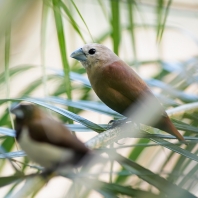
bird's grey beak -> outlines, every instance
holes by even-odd
[[[80,48],[76,50],[70,55],[70,57],[75,59],[79,61],[86,61],[87,59],[86,55],[85,54],[82,49],[83,48]]]
[[[10,112],[16,116],[18,118],[24,118],[24,114],[22,110],[21,110],[19,105],[14,105],[16,106],[12,106],[10,110]]]

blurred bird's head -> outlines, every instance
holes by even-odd
[[[37,117],[40,117],[41,116],[41,112],[37,106],[30,103],[25,103],[23,102],[15,106],[13,106],[10,110],[10,112],[15,115],[17,120],[19,120],[23,122],[29,121]]]
[[[110,64],[120,59],[119,58],[119,57],[107,47],[101,44],[93,43],[89,43],[91,44],[86,44],[82,47],[74,51],[70,56],[71,57],[81,62],[83,66],[87,69],[87,68],[100,67]]]

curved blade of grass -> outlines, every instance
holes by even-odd
[[[23,98],[19,99],[0,99],[0,103],[6,102],[9,101],[14,101],[12,102],[21,101],[26,101],[34,103],[47,108],[56,112],[70,119],[80,123],[80,124],[84,125],[93,130],[97,132],[101,132],[105,130],[105,129],[94,123],[80,116],[69,111],[52,105],[42,102],[39,100],[28,98]]]
[[[8,137],[1,143],[1,147],[7,152],[11,151],[15,143],[15,141],[13,137]],[[5,164],[5,161],[2,161],[0,165],[0,172],[1,172]],[[13,167],[15,167],[14,165]]]
[[[145,197],[150,198],[165,198],[166,196],[161,194],[159,195],[153,194],[152,192],[140,190],[131,188],[132,187],[126,186],[122,186],[117,184],[113,184],[104,182],[102,182],[103,184],[101,188],[103,190],[104,190],[108,191],[113,192],[119,195],[121,194],[122,195],[126,195],[131,197],[132,195],[132,197],[141,198]]]
[[[19,95],[21,96],[25,96],[29,95],[39,87],[42,86],[43,78],[44,77],[39,77],[39,79],[37,79],[32,82],[26,87],[21,91]],[[54,80],[58,78],[60,78],[55,75],[48,75],[47,77],[47,81]]]
[[[135,149],[134,147],[128,156],[129,159],[136,161],[143,151],[144,151],[145,147],[135,147]],[[122,183],[126,181],[127,179],[127,177],[119,176],[118,176],[115,181],[117,183]],[[138,140],[137,144],[147,144],[151,141],[148,139],[142,139]],[[122,166],[121,172],[122,171],[126,170],[126,168],[125,170]]]
[[[175,100],[168,98],[165,96],[161,94],[155,93],[154,95],[156,96],[163,105],[165,107],[170,107],[170,106],[174,107],[179,106],[179,102],[178,104]]]
[[[91,89],[91,85],[88,79],[85,77],[75,72],[70,72],[70,78],[71,80],[78,81],[82,83],[87,87],[90,87]],[[59,76],[64,77],[64,75],[63,71],[59,69],[49,68],[48,69],[52,71],[53,71]]]
[[[156,30],[157,34],[156,36],[157,42],[160,34],[161,27],[162,15],[163,10],[164,0],[159,0],[157,1],[156,12],[157,19]]]
[[[112,110],[103,103],[96,102],[90,101],[80,100],[82,101],[73,101],[56,97],[50,97],[43,99],[39,98],[35,98],[38,100],[48,102],[52,102],[65,105],[70,106],[81,109],[85,110],[89,110],[94,111],[99,113],[104,114],[118,118],[123,118],[124,116]]]
[[[36,66],[24,65],[19,65],[21,66],[16,66],[12,68],[9,68],[9,76],[11,77],[17,74],[21,74],[21,73],[26,71],[35,67]],[[5,83],[5,80],[4,75],[5,77],[4,71],[0,74],[0,83]]]
[[[11,137],[15,137],[15,131],[14,130],[2,127],[0,127],[0,134],[6,135]]]
[[[60,7],[62,7],[62,8],[68,17],[71,23],[71,24],[75,30],[81,38],[85,44],[86,42],[82,34],[81,35],[81,31],[79,29],[77,24],[72,16],[72,14],[70,10],[68,8],[65,3],[62,2],[64,1],[60,1]]]
[[[170,197],[179,198],[187,198],[185,197],[191,198],[195,198],[195,196],[187,191],[166,180],[158,175],[159,174],[155,174],[149,170],[141,166],[133,161],[126,158],[119,154],[117,154],[116,158],[119,164],[123,166],[126,170],[131,171],[131,174],[135,174],[136,175],[140,178],[154,186],[160,190],[160,192],[162,192],[170,196]],[[145,175],[143,174],[141,173],[145,173]]]
[[[97,0],[99,5],[100,5],[100,7],[102,10],[103,14],[108,22],[109,18],[108,13],[106,9],[106,4],[105,6],[104,1],[100,0]]]
[[[80,12],[78,8],[75,4],[73,0],[71,0],[71,2],[76,10],[78,14],[85,26],[92,40],[93,43],[94,41],[94,40],[90,31],[85,21]]]
[[[180,121],[175,119],[171,119],[177,129],[190,132],[197,133],[198,133],[198,128],[193,126]]]
[[[7,177],[0,177],[0,187],[2,187],[10,184],[14,182],[20,182],[26,178],[25,176],[9,176]]]
[[[80,132],[88,132],[91,131],[89,132],[93,131],[89,128],[83,125],[79,124],[69,124],[64,126],[68,127],[71,131]]]
[[[164,92],[170,94],[170,96],[175,98],[175,97],[180,99],[185,102],[193,102],[198,101],[198,96],[196,95],[191,94],[187,94],[182,91],[181,91],[175,89],[169,85],[161,81],[154,79],[148,79],[150,80],[145,80],[146,82],[149,86],[153,86],[161,88],[163,91]]]
[[[92,179],[86,179],[87,182],[83,182],[87,184],[84,186],[86,186],[90,183],[96,183],[99,185],[95,186],[94,185],[94,189],[103,195],[103,196],[108,197],[116,197],[122,195],[126,195],[130,197],[143,198],[141,197],[154,198],[165,198],[165,196],[161,194],[159,195],[154,194],[151,192],[146,191],[137,189],[133,189],[132,187],[126,186],[122,186],[117,184],[104,182],[102,181],[96,181]]]
[[[1,154],[0,155],[0,159],[11,158],[23,157],[26,156],[25,152],[23,151],[17,151],[13,152],[5,153],[7,155]]]
[[[73,80],[82,82],[84,85],[90,88],[91,88],[91,85],[88,79],[83,76],[79,74],[74,72],[70,72],[70,79]]]
[[[179,62],[165,61],[161,61],[161,65],[163,68],[164,69],[169,72],[182,71],[183,65],[183,64]]]
[[[183,187],[184,187],[187,182],[189,182],[189,180],[192,180],[193,176],[196,175],[198,169],[198,165],[197,164],[182,178],[184,179],[180,180],[180,183],[179,181],[178,186]],[[197,182],[197,179],[196,180]]]
[[[66,89],[66,93],[69,99],[71,99],[71,90],[72,92],[71,83],[69,77],[70,67],[69,69],[69,64],[67,58],[67,54],[65,42],[65,35],[64,31],[62,18],[61,13],[60,1],[58,0],[52,0],[53,6],[54,15],[56,26],[57,34],[59,45],[59,47],[61,55],[62,63],[64,71],[65,85]]]
[[[42,9],[41,26],[40,38],[41,46],[41,65],[42,79],[43,91],[45,96],[48,96],[48,90],[47,86],[48,76],[46,72],[46,64],[45,60],[46,44],[47,26],[48,17],[50,8],[48,4],[45,0],[44,0],[42,4]]]
[[[173,151],[186,157],[187,158],[188,158],[197,162],[198,162],[198,156],[192,153],[191,153],[187,150],[181,148],[176,145],[172,144],[166,144],[168,143],[168,142],[162,139],[158,139],[158,138],[155,139],[151,138],[151,140],[157,143],[163,144],[162,143],[165,145],[163,145],[163,146]],[[163,143],[167,143],[165,144]]]
[[[180,156],[173,168],[172,170],[173,172],[177,171],[181,173],[184,173],[185,169],[189,167],[187,166],[193,162],[189,159],[188,159],[184,156]],[[192,146],[190,143],[188,146],[187,144],[186,150],[190,151],[188,152],[192,151],[196,154],[197,154],[197,150],[195,153],[194,148],[195,147],[192,143]],[[172,181],[176,181],[179,180],[172,175],[169,175],[168,178],[168,180]],[[171,157],[174,157],[173,154],[170,154]],[[192,169],[191,166],[190,169]],[[167,161],[166,163],[168,163]]]
[[[186,113],[190,111],[196,111],[198,108],[198,102],[194,102],[192,103],[186,104],[170,109],[169,109],[166,111],[169,116],[179,115],[182,114]]]
[[[137,69],[138,65],[137,54],[136,50],[136,46],[135,31],[134,16],[135,15],[134,12],[135,11],[134,8],[135,1],[128,0],[127,3],[128,10],[129,26],[131,38],[131,45],[133,49],[134,59],[134,63]]]
[[[33,99],[29,100],[30,99],[26,100],[42,106],[52,110],[56,112],[73,120],[80,123],[81,124],[86,126],[91,129],[95,131],[100,132],[104,131],[105,129],[94,123],[84,118],[82,118],[82,117],[67,110],[57,107],[44,103],[40,102],[41,101],[31,100]]]
[[[168,15],[169,11],[172,1],[173,0],[169,0],[166,7],[163,22],[162,20],[162,25],[160,25],[160,30],[157,36],[158,42],[160,42],[162,38],[165,27],[166,22]]]

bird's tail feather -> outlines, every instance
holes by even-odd
[[[177,136],[177,139],[183,142],[185,142],[185,139],[183,137],[178,131],[171,121],[168,116],[163,116],[159,123],[158,123],[156,127],[170,134],[175,136],[176,138]]]

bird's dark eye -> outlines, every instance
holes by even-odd
[[[96,50],[92,48],[93,49],[91,49],[87,52],[92,55],[95,54]]]

